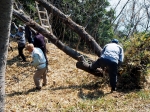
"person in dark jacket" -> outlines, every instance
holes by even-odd
[[[123,62],[124,56],[124,52],[122,47],[118,44],[120,42],[116,39],[113,39],[111,42],[111,43],[105,45],[102,51],[102,53],[99,59],[92,64],[90,65],[90,69],[92,70],[96,70],[96,69],[101,67],[102,69],[106,67],[108,67],[109,79],[110,80],[111,92],[116,91],[117,76],[118,66],[119,65]]]
[[[44,38],[44,36],[38,32],[36,32],[36,34],[34,38],[34,43],[32,44],[36,47],[40,48],[43,52],[46,59],[46,62],[48,66],[48,60],[46,54],[46,44]]]
[[[32,32],[29,26],[27,24],[25,27],[25,37],[28,41],[28,42],[33,44],[34,40],[33,39]]]

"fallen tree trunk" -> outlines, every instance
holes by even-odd
[[[103,77],[103,71],[101,69],[101,71],[97,69],[98,70],[93,71],[89,69],[89,64],[85,62],[77,62],[76,64],[77,68],[81,69],[89,73],[94,75],[95,76],[99,77]]]
[[[14,9],[13,11],[13,15],[22,21],[27,25],[31,27],[35,30],[37,31],[47,38],[55,45],[61,50],[74,59],[78,61],[82,61],[84,60],[80,58],[82,54],[79,53],[68,46],[67,46],[64,44],[59,40],[58,39],[52,32],[49,32],[42,27],[31,19],[29,18],[31,17],[29,17],[23,13],[21,13],[18,11]],[[87,62],[86,64],[81,62],[76,64],[77,68],[81,69],[92,74],[96,76],[101,76],[100,73],[99,71],[99,73],[94,71],[90,71],[89,69],[89,65]],[[92,60],[89,58],[90,61],[94,61]]]
[[[82,38],[84,39],[88,46],[89,43],[90,45],[91,46],[93,51],[97,54],[98,57],[100,57],[102,49],[91,35],[90,35],[85,31],[84,27],[77,24],[70,18],[62,12],[57,8],[48,2],[47,2],[43,0],[34,0],[36,1],[44,7],[54,15],[59,17],[59,19],[71,29],[75,32]]]

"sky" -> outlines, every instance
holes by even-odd
[[[116,6],[116,5],[120,0],[108,0],[112,7]],[[121,0],[120,4],[119,6],[123,6],[127,1],[128,0]]]
[[[142,10],[140,11],[138,16],[141,18],[142,16],[143,19],[138,26],[138,30],[142,31],[144,29],[141,29],[146,27],[143,25],[147,25],[147,18],[148,20],[147,16],[144,15],[146,14],[141,12],[146,10]],[[128,0],[121,0],[120,4],[119,5],[116,10],[116,15],[114,16],[117,16],[120,12],[123,7]],[[109,2],[111,6],[110,7],[114,8],[120,0],[108,0],[108,2]],[[144,2],[141,0],[137,0],[137,3]],[[150,0],[145,0],[148,1]],[[132,0],[130,0],[130,1],[131,1]],[[148,4],[148,6],[149,6],[149,5]],[[138,7],[137,8],[138,10]],[[142,15],[141,16],[141,14],[142,14]],[[144,19],[144,17],[145,17],[145,18]],[[149,25],[150,27],[150,24]]]
[[[118,6],[116,12],[117,10],[116,14],[118,14],[124,5],[127,1],[128,0],[121,0],[120,4]],[[110,7],[114,8],[120,0],[108,0],[111,6]]]

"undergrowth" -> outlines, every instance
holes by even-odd
[[[144,88],[147,84],[147,77],[149,72],[150,66],[150,48],[149,43],[150,41],[150,37],[141,36],[139,35],[135,35],[135,36],[124,42],[123,46],[124,48],[125,53],[125,57],[123,65],[121,66],[119,70],[118,83],[118,88],[125,90],[130,89],[137,89]]]

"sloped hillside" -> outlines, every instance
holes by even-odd
[[[27,51],[24,51],[28,62],[23,62],[16,56],[18,55],[17,50],[17,46],[16,42],[11,42],[14,51],[9,50],[7,62],[6,75],[6,109],[5,107],[6,112],[105,112],[107,111],[112,112],[116,111],[121,112],[127,112],[136,111],[141,112],[143,111],[148,112],[150,108],[150,92],[149,88],[138,91],[129,91],[125,93],[121,91],[109,94],[110,90],[108,83],[108,81],[101,78],[95,77],[92,75],[76,68],[76,60],[72,59],[72,58],[65,54],[52,44],[48,44],[49,53],[47,54],[49,62],[48,80],[48,84],[45,88],[44,86],[41,91],[34,90],[33,76],[35,69],[28,65],[31,60],[31,58]],[[89,54],[85,54],[88,55],[95,60],[98,58]]]

